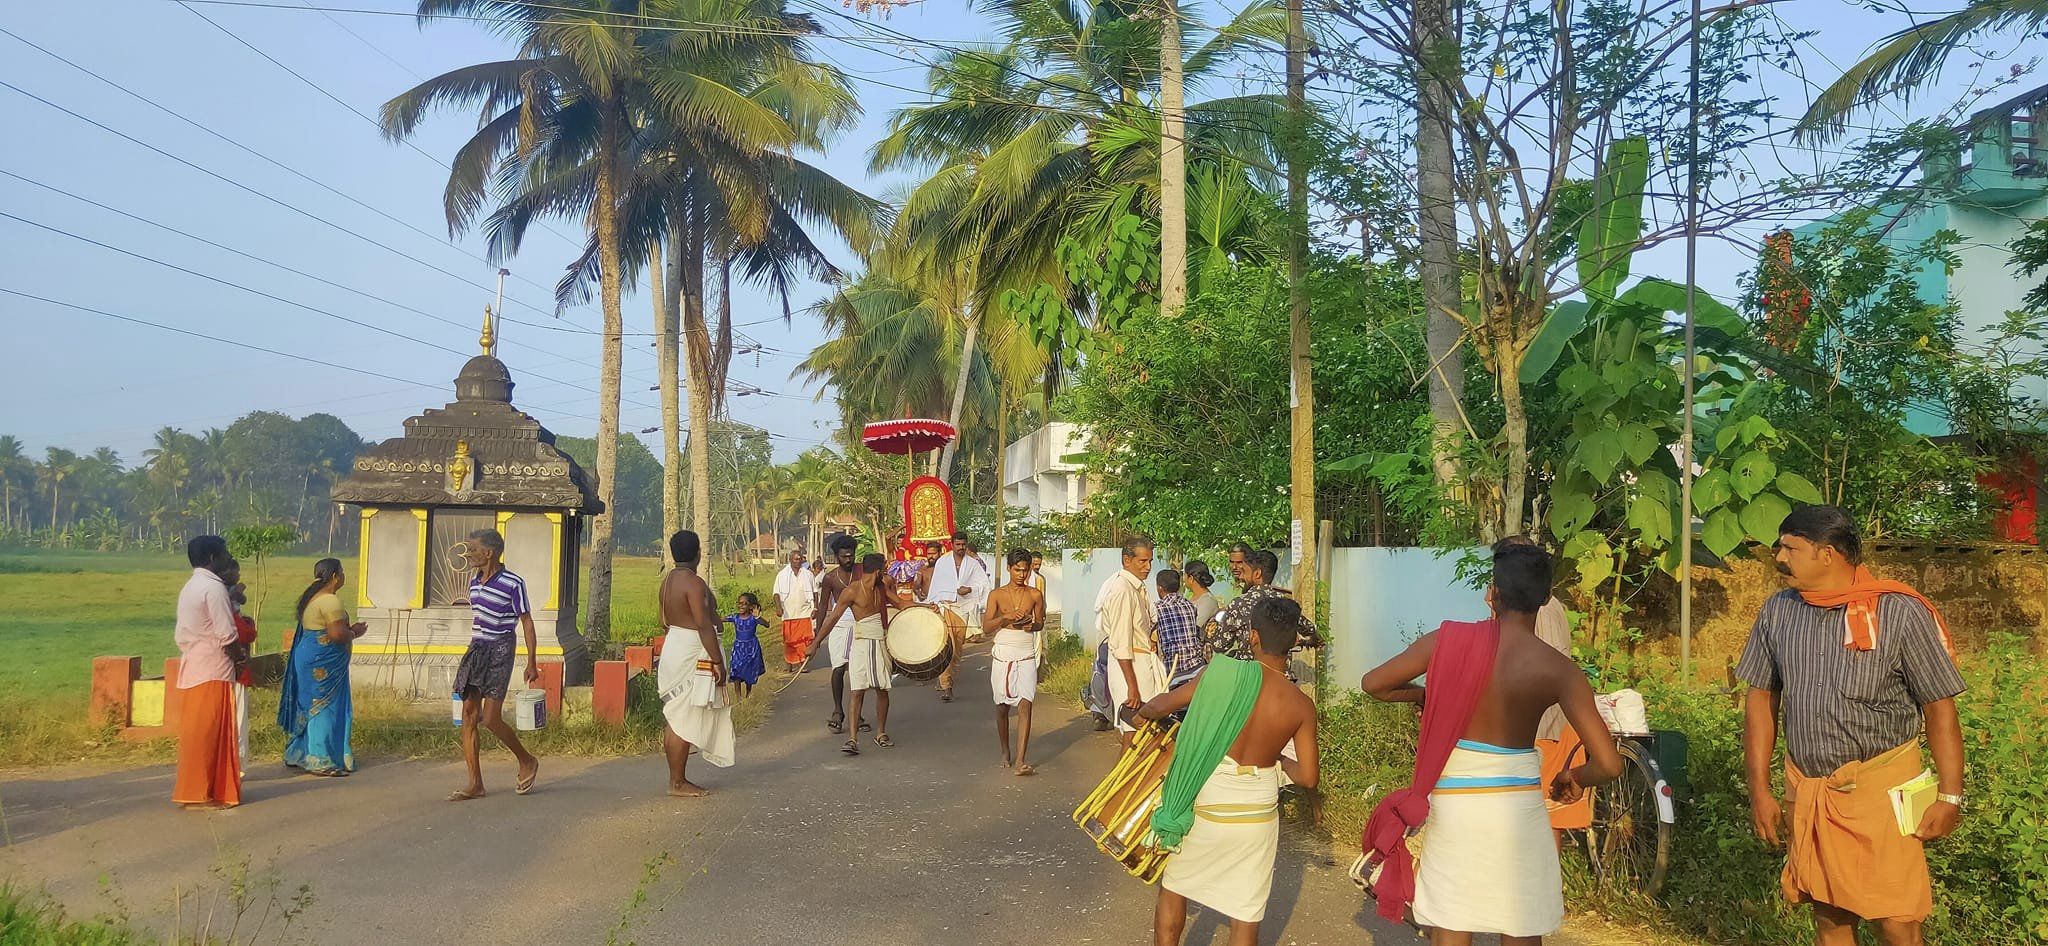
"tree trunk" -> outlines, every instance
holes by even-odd
[[[668,280],[664,279],[664,256],[661,242],[650,246],[649,272],[650,292],[654,306],[662,433],[662,491],[663,531],[660,554],[664,569],[675,566],[667,539],[682,529],[681,470],[681,421],[678,334],[678,320]]]
[[[729,372],[733,351],[733,331],[731,301],[731,284],[732,254],[723,254],[719,262],[720,295],[718,305],[718,330],[711,357],[713,369],[713,413],[722,417],[726,412]]]
[[[1292,587],[1305,610],[1314,615],[1317,599],[1315,549],[1307,531],[1316,524],[1315,499],[1314,404],[1310,315],[1307,284],[1308,234],[1307,162],[1305,158],[1307,113],[1305,67],[1307,44],[1301,0],[1287,0],[1287,101],[1288,105],[1287,216],[1287,261],[1290,307],[1290,361],[1294,393],[1291,418],[1290,493],[1292,520],[1290,538],[1299,530],[1303,540],[1294,543],[1296,554]]]
[[[1451,486],[1460,480],[1453,447],[1459,433],[1463,390],[1462,325],[1454,315],[1460,305],[1461,281],[1458,265],[1450,95],[1445,78],[1458,72],[1459,48],[1452,26],[1450,0],[1416,0],[1414,10],[1414,43],[1421,56],[1417,69],[1416,137],[1420,271],[1426,315],[1427,388],[1433,432],[1433,467],[1439,485]]]
[[[1188,291],[1185,146],[1182,54],[1177,0],[1161,0],[1161,75],[1160,98],[1161,118],[1160,187],[1161,237],[1161,313],[1168,318],[1178,317],[1186,304]]]
[[[998,410],[996,418],[996,441],[997,447],[995,461],[996,483],[995,487],[994,552],[1000,562],[1005,554],[1004,540],[1006,528],[1006,506],[1004,494],[1006,475],[1006,442],[1007,398],[1003,396],[1003,384],[998,378]]]
[[[1499,533],[1481,537],[1489,542],[1521,533],[1525,514],[1528,465],[1527,431],[1528,419],[1519,376],[1522,356],[1512,344],[1502,344],[1497,355],[1497,380],[1504,411],[1503,431],[1506,441],[1506,466],[1504,474],[1502,507],[1499,519]],[[1512,338],[1511,334],[1502,333],[1495,337]]]
[[[957,431],[962,417],[965,399],[979,328],[979,318],[970,310],[967,314],[967,324],[949,412],[949,422]],[[942,479],[949,478],[958,438],[943,445],[939,456],[937,476]]]
[[[705,273],[702,236],[693,224],[683,230],[681,263],[684,285],[682,318],[688,364],[686,376],[689,418],[688,448],[691,477],[692,522],[704,547],[712,545],[709,464],[712,408],[715,392],[711,385],[714,375],[704,311]],[[702,575],[708,580],[710,558],[707,554]]]
[[[597,497],[605,511],[591,522],[588,612],[585,631],[589,645],[602,654],[610,637],[615,533],[619,512],[616,491],[623,348],[622,285],[622,252],[618,220],[618,185],[616,164],[620,148],[619,114],[606,116],[597,155],[595,217],[598,240],[603,331],[598,429],[596,435]]]

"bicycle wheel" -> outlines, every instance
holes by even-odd
[[[1619,779],[1596,790],[1587,847],[1599,880],[1612,889],[1634,889],[1654,896],[1665,881],[1673,835],[1669,798],[1654,758],[1644,746],[1633,740],[1624,740],[1618,747],[1625,766]]]

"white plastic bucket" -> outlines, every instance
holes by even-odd
[[[544,690],[536,689],[523,689],[512,692],[515,711],[515,727],[521,731],[536,731],[544,728],[546,724],[547,710]]]

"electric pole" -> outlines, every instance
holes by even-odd
[[[1314,541],[1308,532],[1316,522],[1315,500],[1314,403],[1309,301],[1307,291],[1308,222],[1306,161],[1308,122],[1305,79],[1307,47],[1302,0],[1287,0],[1286,79],[1287,125],[1287,264],[1289,293],[1291,418],[1290,492],[1292,517],[1290,541],[1295,557],[1293,581],[1295,593],[1307,613],[1314,615],[1318,596]]]

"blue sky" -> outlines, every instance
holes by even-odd
[[[265,354],[0,292],[0,327],[9,348],[0,381],[0,433],[17,435],[36,456],[50,444],[83,451],[109,444],[134,464],[158,427],[221,427],[251,409],[335,413],[370,441],[398,435],[403,418],[452,397],[449,380],[476,345],[476,328],[496,275],[476,237],[448,241],[439,199],[446,169],[438,164],[474,126],[472,114],[439,113],[409,147],[386,142],[364,115],[423,77],[507,53],[479,23],[439,22],[420,28],[410,16],[311,10],[311,6],[407,14],[412,5],[394,0],[258,0],[281,8],[120,0],[102,4],[13,4],[1,27],[305,175],[297,176],[2,34],[0,89],[0,214],[0,247],[0,287],[273,350]],[[559,433],[587,436],[595,430],[599,316],[593,303],[552,318],[551,284],[582,243],[573,222],[553,221],[511,262],[502,356],[518,380],[516,402]],[[782,459],[829,437],[834,411],[789,376],[798,359],[822,339],[816,321],[801,313],[785,328],[780,304],[758,290],[735,292],[735,320],[768,350],[736,360],[733,377],[778,395],[734,399],[734,416],[779,433]],[[904,182],[868,176],[866,154],[893,108],[921,99],[925,50],[826,40],[818,49],[853,74],[867,115],[820,163],[879,195]],[[1809,71],[1822,83],[1907,19],[1843,0],[1798,0],[1779,8],[1791,26],[1820,31],[1803,50]],[[633,431],[658,424],[650,302],[638,293],[628,297],[624,428]],[[961,0],[925,0],[879,23],[948,43],[992,39],[990,27]],[[1711,244],[1702,248],[1702,283],[1730,289],[1748,254]],[[219,175],[223,181],[28,97],[27,92]],[[296,275],[121,214],[159,223],[327,281]],[[1682,273],[1682,257],[1674,246],[1651,256],[1659,272]],[[1804,106],[1801,83],[1775,76],[1771,90]],[[825,17],[831,33],[860,32],[850,22]],[[799,309],[823,294],[813,285],[794,298]],[[103,209],[48,189],[55,187],[114,209]]]

